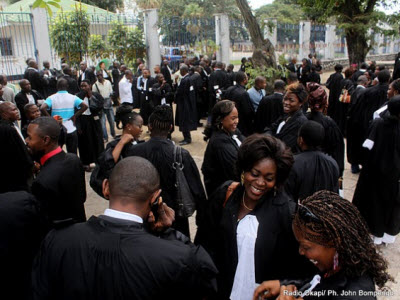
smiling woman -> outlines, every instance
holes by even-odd
[[[289,173],[293,162],[293,156],[281,141],[271,136],[257,135],[252,135],[245,140],[239,149],[236,165],[236,170],[242,181],[233,185],[231,181],[226,182],[211,195],[205,225],[204,241],[198,241],[211,253],[220,273],[218,285],[219,289],[219,299],[248,299],[258,283],[266,279],[284,278],[288,276],[296,276],[297,271],[307,271],[314,268],[310,261],[301,257],[298,252],[298,247],[291,229],[291,217],[295,204],[284,192],[281,188]]]

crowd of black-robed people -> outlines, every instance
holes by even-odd
[[[313,299],[313,293],[331,291],[337,293],[366,291],[364,299],[374,299],[375,284],[381,289],[391,277],[387,271],[387,263],[376,249],[377,239],[389,244],[398,232],[395,215],[398,210],[398,198],[400,101],[396,80],[390,84],[387,104],[374,113],[380,116],[371,122],[363,144],[365,158],[356,191],[359,201],[354,201],[359,208],[339,196],[343,137],[335,121],[325,115],[328,105],[326,91],[317,83],[301,84],[294,79],[289,85],[276,80],[274,96],[282,96],[280,100],[267,101],[268,113],[275,109],[277,117],[258,134],[243,135],[239,129],[242,121],[240,111],[248,98],[221,93],[224,100],[215,99],[204,134],[208,143],[203,162],[204,190],[197,167],[188,151],[177,146],[169,139],[173,126],[172,108],[167,105],[155,106],[147,120],[151,138],[146,143],[139,140],[144,118],[127,105],[118,106],[116,118],[123,128],[122,137],[108,144],[106,150],[98,157],[98,168],[92,174],[94,190],[109,201],[109,207],[98,217],[93,216],[86,221],[84,206],[86,191],[83,166],[76,154],[63,152],[60,145],[61,124],[51,117],[39,117],[29,123],[25,140],[16,123],[20,114],[15,105],[7,102],[0,103],[2,154],[4,169],[2,178],[1,211],[2,262],[1,281],[4,293],[10,293],[14,299],[96,299],[100,298],[169,299],[256,299],[280,296],[280,299],[292,299],[294,290],[305,291],[303,299]],[[187,215],[181,213],[183,204],[175,200],[182,195],[182,186],[190,187],[186,195],[196,206],[197,235],[191,244]],[[236,82],[244,89],[247,77],[243,71],[235,74]],[[378,73],[379,86],[385,84],[385,71]],[[176,185],[179,172],[183,173],[184,180]],[[385,191],[373,183],[378,181],[385,184]],[[302,108],[306,102],[310,111],[305,115]],[[365,207],[372,200],[374,212]],[[184,64],[181,68],[183,78],[188,67]],[[331,299],[334,293],[325,293],[325,299]],[[378,204],[372,194],[381,197]],[[365,91],[362,102],[368,103]],[[101,186],[94,180],[102,177]],[[244,117],[244,123],[255,125]]]

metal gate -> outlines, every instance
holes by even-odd
[[[0,63],[0,73],[7,75],[9,81],[15,81],[21,79],[27,66],[26,62],[28,58],[37,58],[37,52],[36,48],[33,28],[32,15],[29,13],[18,12],[14,13],[10,13],[0,12],[0,50],[1,54]]]

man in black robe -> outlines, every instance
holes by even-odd
[[[235,102],[236,107],[238,111],[239,117],[239,121],[238,128],[244,136],[250,136],[254,131],[254,126],[253,124],[255,116],[255,112],[250,97],[245,88],[248,80],[247,75],[239,70],[236,75],[237,84],[227,89],[225,94],[225,98]]]
[[[335,65],[335,73],[331,74],[326,83],[326,86],[329,90],[329,97],[328,104],[329,102],[327,114],[333,119],[337,122],[336,114],[336,110],[337,102],[339,101],[339,97],[341,93],[341,83],[343,79],[342,70],[343,70],[343,66],[339,64]]]
[[[85,111],[78,117],[76,122],[78,135],[79,155],[86,171],[90,172],[91,170],[90,163],[97,163],[99,155],[104,151],[103,134],[100,117],[104,106],[104,98],[98,93],[92,91],[92,87],[88,80],[84,79],[81,83],[81,92],[76,95],[88,106],[88,109]]]
[[[225,89],[229,88],[229,80],[227,74],[222,70],[223,64],[222,62],[217,62],[216,61],[214,70],[209,76],[208,86],[208,90],[210,97],[209,107],[209,111],[210,113],[212,109],[217,101],[222,100],[223,100],[221,97]]]
[[[358,102],[362,99],[363,93],[367,90],[368,78],[364,75],[358,76],[357,85],[355,90],[351,96],[351,100],[350,105],[348,111],[346,127],[347,143],[347,159],[351,166],[351,172],[355,174],[360,172],[359,164],[361,164],[363,155],[362,144],[365,139],[363,128],[360,121],[359,116],[359,110],[362,104]]]
[[[194,67],[193,68],[193,73],[194,74],[190,75],[191,85],[194,87],[196,99],[197,116],[198,122],[197,126],[200,127],[204,124],[199,122],[202,116],[202,112],[204,111],[204,104],[203,99],[204,99],[203,95],[204,91],[203,84],[203,80],[201,76],[202,69],[203,68],[198,65]]]
[[[81,70],[80,74],[78,78],[78,85],[80,88],[82,80],[88,80],[92,86],[96,81],[96,77],[94,73],[91,69],[92,68],[88,68],[87,63],[87,62],[82,61],[80,64],[80,70]]]
[[[167,138],[169,133],[172,128],[172,109],[167,106],[158,106],[149,119],[150,140],[132,147],[126,151],[125,156],[139,156],[148,159],[157,169],[160,175],[162,193],[161,194],[165,203],[173,209],[177,209],[178,205],[176,201],[176,186],[175,169],[173,168],[174,160],[174,143]],[[187,150],[182,149],[183,171],[186,179],[196,202],[197,212],[196,219],[197,223],[201,222],[202,213],[202,209],[205,203],[206,199],[204,188],[201,181],[199,172],[193,158]],[[181,218],[177,217],[172,227],[190,237],[188,218]]]
[[[137,78],[136,86],[137,90],[138,100],[140,104],[140,113],[143,119],[143,124],[146,125],[148,124],[148,119],[152,112],[154,108],[154,104],[151,100],[152,94],[152,86],[157,82],[154,78],[150,76],[150,71],[147,67],[143,67],[141,76]],[[133,100],[136,102],[136,99]],[[135,83],[131,84],[134,85]]]
[[[283,109],[283,95],[285,91],[285,82],[282,80],[276,80],[274,83],[274,94],[266,96],[260,101],[256,114],[255,119],[255,131],[259,133],[263,133],[265,128],[270,126],[280,117],[284,114]]]
[[[399,78],[400,78],[400,51],[395,58],[395,61],[393,71],[393,80],[395,80]]]
[[[44,236],[44,224],[39,212],[38,204],[34,196],[24,191],[19,191],[0,194],[0,263],[1,267],[0,276],[0,288],[5,298],[22,300],[25,299],[30,299],[31,291],[31,275],[32,263],[39,249],[41,241]]]
[[[79,93],[80,90],[78,85],[77,80],[74,79],[72,75],[72,71],[70,67],[65,67],[63,71],[64,75],[60,77],[63,78],[67,80],[68,84],[67,92],[70,94],[74,95],[78,93]]]
[[[161,68],[161,72],[164,76],[165,79],[168,84],[172,87],[171,70],[169,67],[169,63],[168,60],[163,60],[163,62]]]
[[[180,73],[182,77],[176,93],[175,101],[177,105],[176,110],[176,116],[175,123],[179,128],[183,135],[184,139],[178,143],[181,145],[185,145],[190,144],[192,140],[190,131],[193,131],[197,130],[197,126],[198,120],[197,115],[196,96],[196,92],[194,87],[191,82],[189,74],[188,75],[189,69],[186,64],[182,64],[180,68]]]
[[[43,67],[44,67],[40,72],[40,76],[42,76],[48,81],[48,85],[44,87],[44,97],[46,98],[51,95],[57,92],[57,77],[58,71],[54,68],[50,68],[50,62],[48,61],[44,61],[43,63]]]
[[[299,130],[298,143],[302,152],[294,156],[295,161],[285,185],[285,190],[295,201],[302,200],[321,190],[327,190],[339,193],[339,169],[336,160],[320,151],[325,135],[323,126],[314,121],[306,121]]]
[[[26,117],[24,113],[24,106],[29,103],[36,104],[34,105],[40,106],[41,103],[38,102],[38,100],[43,100],[43,96],[36,91],[31,89],[31,85],[29,81],[25,79],[24,79],[19,82],[21,89],[21,91],[15,95],[15,102],[17,106],[20,111],[21,119],[21,128],[25,126],[27,122]]]
[[[60,127],[56,120],[50,117],[41,117],[32,121],[28,127],[28,136],[26,139],[27,147],[31,152],[33,157],[41,166],[40,171],[33,183],[31,188],[33,193],[39,202],[42,209],[46,217],[50,227],[62,222],[69,221],[82,222],[86,220],[84,205],[86,198],[86,192],[84,171],[81,163],[79,159],[75,154],[69,153],[66,154],[58,145],[58,141],[60,132]]]
[[[32,87],[32,89],[37,91],[39,94],[44,95],[45,88],[49,85],[48,80],[42,75],[40,73],[38,69],[38,65],[37,62],[33,59],[32,59],[28,61],[28,67],[25,72],[24,75],[24,79],[27,79],[30,83]]]
[[[100,217],[93,216],[85,223],[77,224],[65,229],[52,231],[46,238],[33,270],[33,299],[64,299],[89,300],[102,299],[106,300],[117,299],[147,300],[160,299],[204,299],[216,292],[216,268],[207,252],[200,246],[195,246],[185,237],[171,229],[167,229],[173,221],[174,213],[160,198],[160,180],[156,168],[148,161],[139,157],[127,157],[116,165],[109,179],[103,182],[103,194],[109,199],[110,205]]]
[[[368,66],[368,64],[364,62],[363,62],[360,67],[360,69],[353,73],[352,78],[351,78],[354,83],[355,87],[357,84],[357,83],[359,76],[363,75],[367,72]]]

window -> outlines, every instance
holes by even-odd
[[[11,38],[0,38],[0,47],[1,55],[4,56],[12,56],[13,54],[12,47],[12,43]]]

